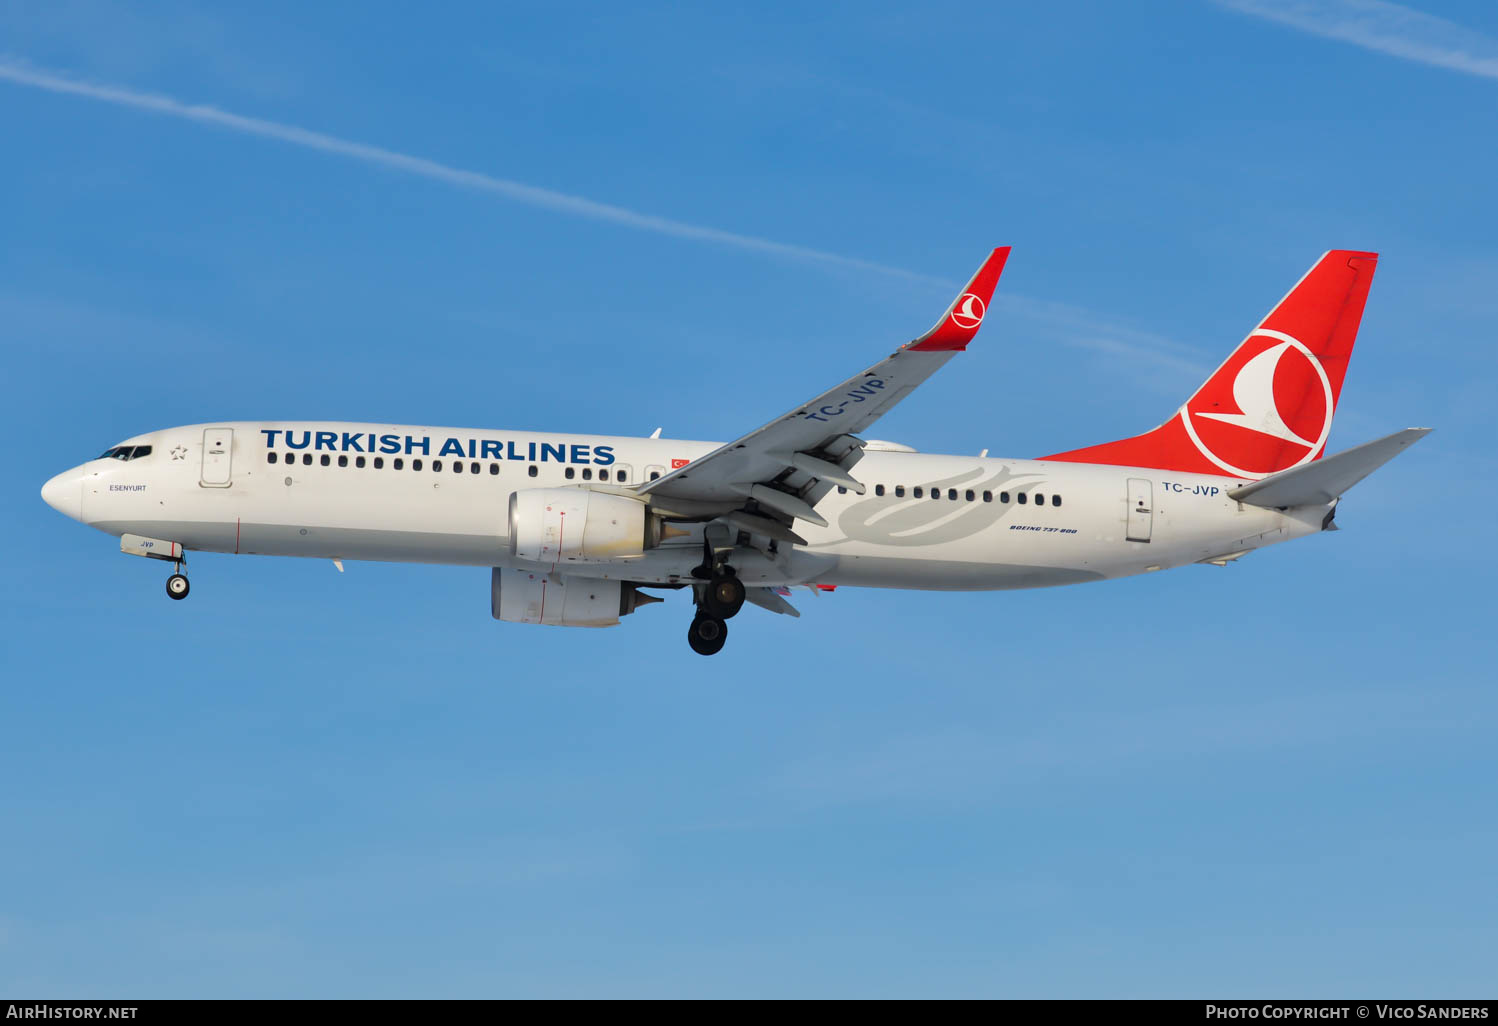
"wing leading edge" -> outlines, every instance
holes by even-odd
[[[1010,251],[1008,246],[995,249],[932,329],[879,362],[772,421],[669,474],[638,488],[654,502],[693,515],[736,512],[735,521],[743,529],[784,540],[800,540],[783,525],[798,518],[822,526],[826,522],[813,508],[832,486],[843,486],[862,495],[864,488],[850,472],[862,455],[863,444],[856,434],[875,422],[968,345],[980,327]],[[756,531],[751,524],[757,519],[764,530]],[[772,524],[782,525],[777,535]]]

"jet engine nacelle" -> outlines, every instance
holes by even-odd
[[[581,627],[604,627],[617,625],[621,617],[633,612],[638,606],[662,600],[638,592],[634,585],[618,581],[504,568],[493,568],[491,582],[491,615],[501,621]]]
[[[645,502],[626,496],[577,488],[538,488],[517,491],[511,495],[508,516],[510,554],[517,559],[548,565],[563,563],[604,563],[636,558],[659,542],[659,520],[647,513]]]

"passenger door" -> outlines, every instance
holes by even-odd
[[[204,487],[229,487],[231,483],[233,435],[232,428],[209,428],[204,430],[200,483]]]

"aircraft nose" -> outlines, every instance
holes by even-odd
[[[41,489],[41,496],[46,503],[54,509],[75,520],[82,520],[82,498],[83,482],[82,475],[75,469],[57,475],[47,481]]]

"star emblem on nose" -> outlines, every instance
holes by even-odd
[[[188,449],[180,444],[171,450],[170,454],[172,460],[184,460]]]

